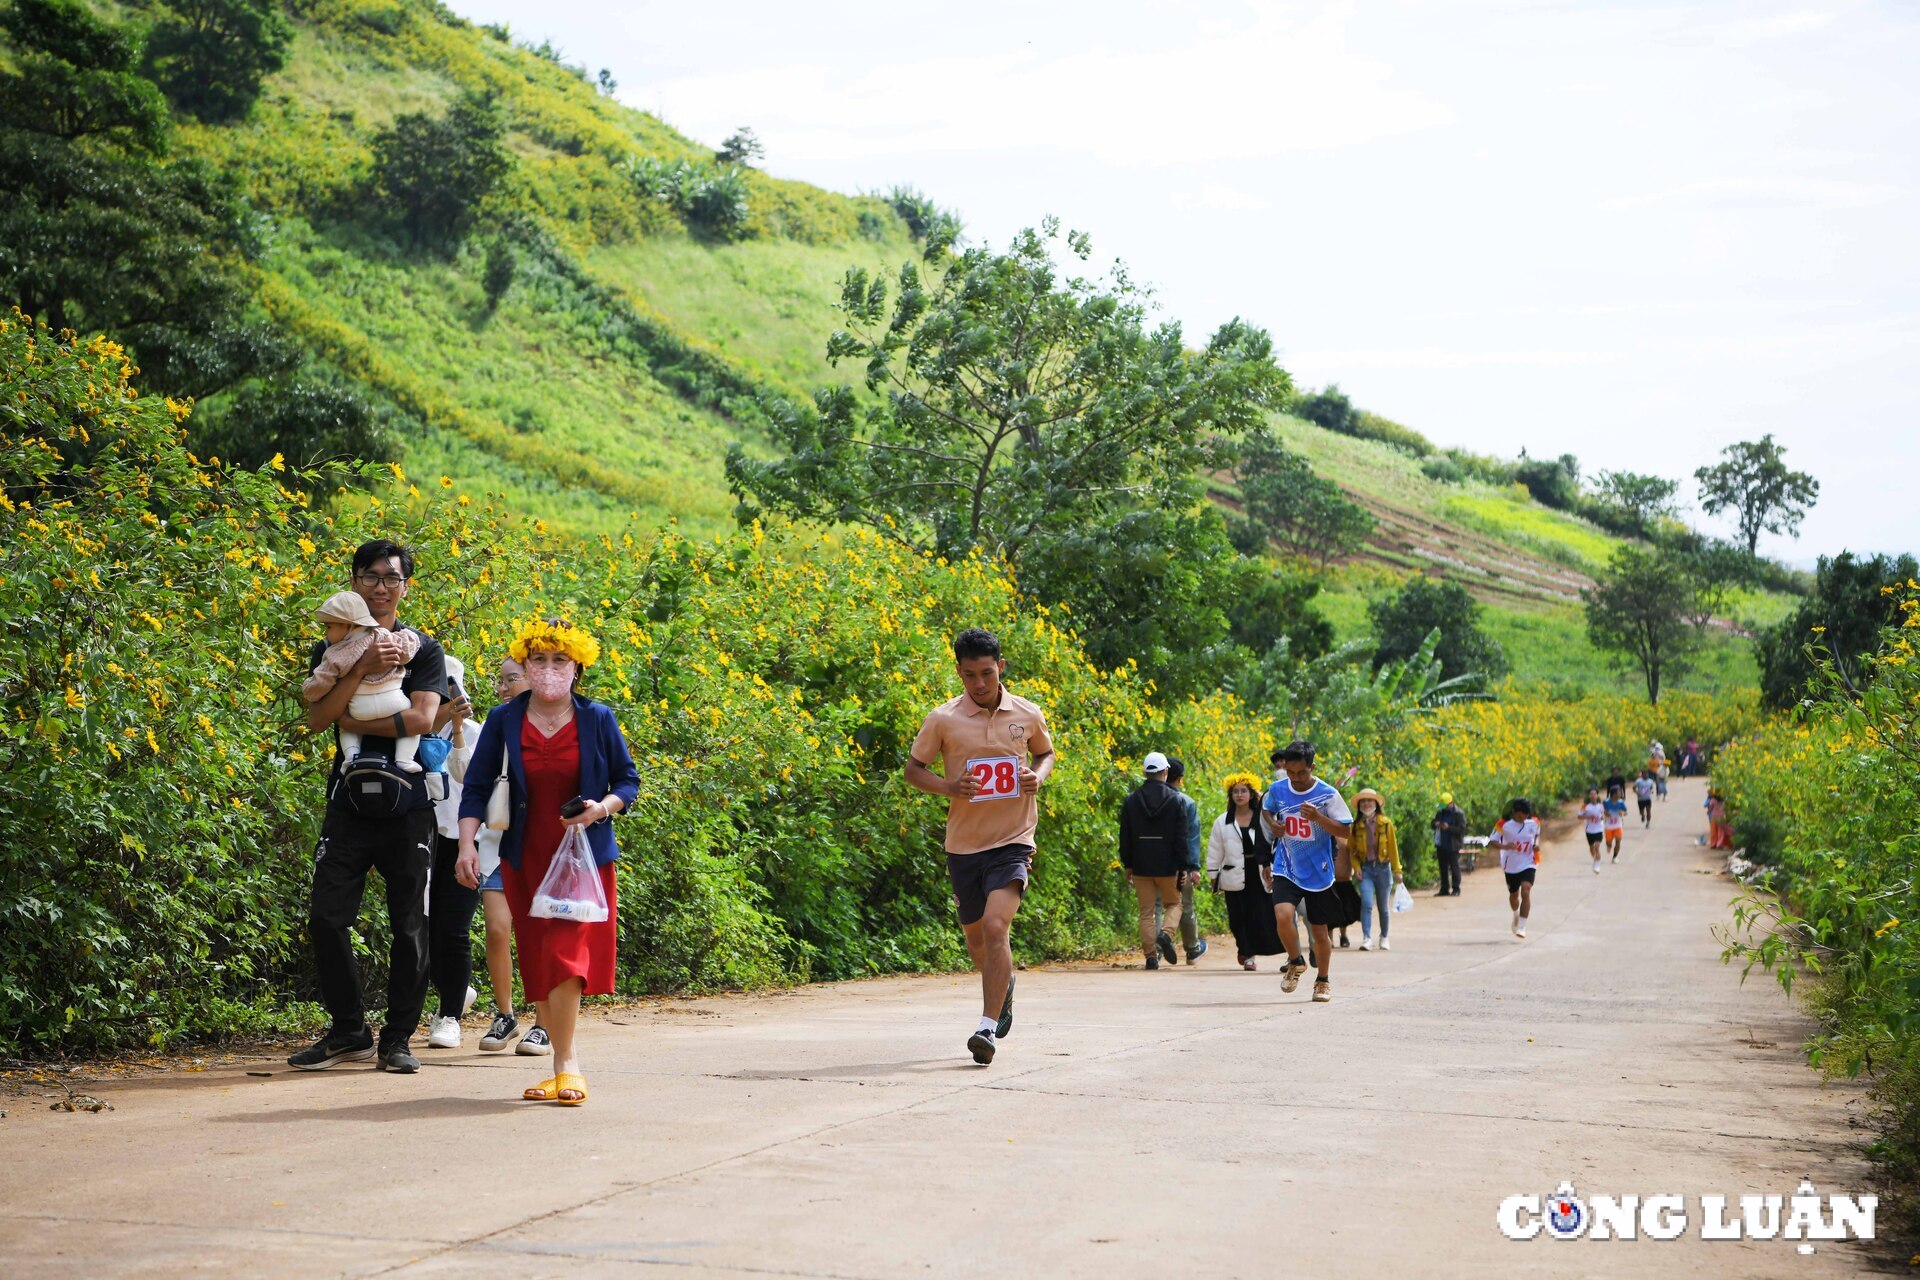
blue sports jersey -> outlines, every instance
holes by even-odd
[[[1272,784],[1263,800],[1263,809],[1274,817],[1280,828],[1274,847],[1273,874],[1286,878],[1305,891],[1329,889],[1335,880],[1335,838],[1300,814],[1301,806],[1313,802],[1326,817],[1341,822],[1351,821],[1351,814],[1336,788],[1318,777],[1304,793],[1295,791],[1290,781],[1283,777]]]

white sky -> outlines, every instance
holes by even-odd
[[[1302,386],[1337,382],[1358,402],[1448,444],[1501,455],[1577,453],[1586,467],[1688,476],[1729,442],[1771,431],[1823,485],[1799,542],[1763,539],[1763,550],[1797,562],[1840,550],[1920,550],[1914,483],[1920,452],[1920,6],[1902,3],[1581,3],[1576,0],[1409,0],[1322,4],[1147,2],[917,4],[837,0],[753,5],[453,0],[462,14],[560,45],[567,60],[613,71],[622,99],[709,143],[750,124],[766,145],[768,170],[845,192],[911,183],[963,215],[970,239],[997,243],[1052,212],[1125,262],[1196,341],[1236,313],[1268,328]]]

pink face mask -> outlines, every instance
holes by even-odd
[[[573,664],[569,663],[567,667],[538,666],[529,668],[527,673],[535,695],[544,701],[556,701],[569,695],[574,671]]]

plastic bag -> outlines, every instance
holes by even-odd
[[[1397,913],[1404,913],[1410,911],[1413,907],[1414,903],[1411,895],[1403,882],[1395,886],[1392,899],[1392,912]]]
[[[599,873],[582,828],[575,826],[567,829],[533,898],[530,914],[534,917],[586,923],[605,921],[610,913]]]
[[[450,753],[452,745],[448,740],[432,735],[421,736],[416,753],[416,760],[428,773],[444,773],[447,759]]]

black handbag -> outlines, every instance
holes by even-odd
[[[405,812],[411,797],[411,778],[385,756],[361,754],[346,764],[339,777],[336,794],[343,798],[348,808],[358,816],[378,819],[398,817]]]

